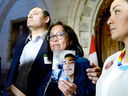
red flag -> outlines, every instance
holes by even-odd
[[[95,42],[93,33],[92,35],[90,47],[89,56],[88,58],[90,62],[95,64],[98,65],[98,60],[97,56]]]

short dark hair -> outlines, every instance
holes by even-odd
[[[73,54],[69,53],[67,54],[66,54],[64,58],[69,57],[73,57],[75,60],[75,56]]]
[[[75,50],[76,52],[79,56],[83,56],[84,52],[83,54],[83,50],[78,40],[78,38],[76,34],[73,29],[69,26],[65,24],[64,24],[60,21],[54,24],[49,27],[47,36],[50,35],[50,32],[53,27],[57,25],[59,25],[63,26],[63,29],[64,31],[67,35],[69,39],[69,42],[72,42],[70,46],[69,45],[68,50]],[[53,56],[53,52],[51,50],[50,45],[48,40],[47,43],[47,50],[48,60],[52,61]]]
[[[37,7],[38,8],[39,8],[42,10],[44,17],[50,16],[48,17],[50,18],[47,26],[48,27],[49,27],[51,22],[51,18],[49,12],[45,9],[41,8],[42,7]],[[34,7],[31,9],[35,8],[37,8],[35,7]]]
[[[45,17],[49,16],[50,18],[47,26],[49,27],[50,25],[51,19],[50,15],[48,11],[44,9],[42,9],[43,11],[43,13]]]

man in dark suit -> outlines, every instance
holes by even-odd
[[[49,64],[43,63],[45,62],[44,57],[45,54],[46,56],[46,51],[47,47],[46,38],[48,26],[50,25],[50,14],[45,10],[38,7],[35,7],[31,9],[28,15],[27,24],[28,28],[31,30],[31,34],[27,37],[27,39],[18,45],[16,46],[13,58],[10,69],[10,73],[8,79],[8,80],[4,89],[3,96],[8,96],[5,91],[11,84],[15,85],[18,89],[22,91],[25,95],[30,96],[35,96],[37,95],[37,91],[39,87],[42,83],[48,74],[51,70],[52,65],[48,63]]]

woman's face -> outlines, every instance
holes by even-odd
[[[67,76],[71,76],[74,75],[74,70],[75,62],[75,58],[71,57],[66,57],[64,61],[64,66],[63,64],[64,72],[65,72]]]
[[[60,25],[56,25],[51,29],[50,33],[50,37],[54,37],[52,41],[49,41],[51,50],[52,50],[53,53],[54,49],[63,50],[65,50],[69,47],[70,43],[69,39],[66,33],[62,33],[64,32],[63,28],[64,27]],[[63,38],[59,39],[56,39],[58,38],[54,35],[57,35],[59,38],[60,36]],[[64,36],[62,36],[62,35],[63,35]]]
[[[111,6],[110,11],[111,15],[107,23],[109,24],[110,28],[111,38],[114,40],[121,41],[125,42],[123,41],[127,41],[128,37],[128,3],[124,0],[114,0]]]

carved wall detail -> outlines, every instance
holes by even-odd
[[[87,32],[89,28],[89,24],[86,22],[80,22],[79,26],[80,24],[79,29],[79,31],[82,32]]]
[[[96,2],[98,0],[91,0],[92,2]]]
[[[60,21],[64,23],[67,24],[67,18],[66,17],[62,17],[62,18],[53,19],[51,22],[51,24],[58,23],[56,22]]]
[[[89,42],[89,40],[90,39],[85,36],[82,37],[80,37],[80,43],[83,49],[84,48],[88,48],[89,46],[88,40]]]
[[[83,16],[90,17],[91,15],[92,8],[91,8],[88,6],[84,6],[83,10],[81,15]]]

